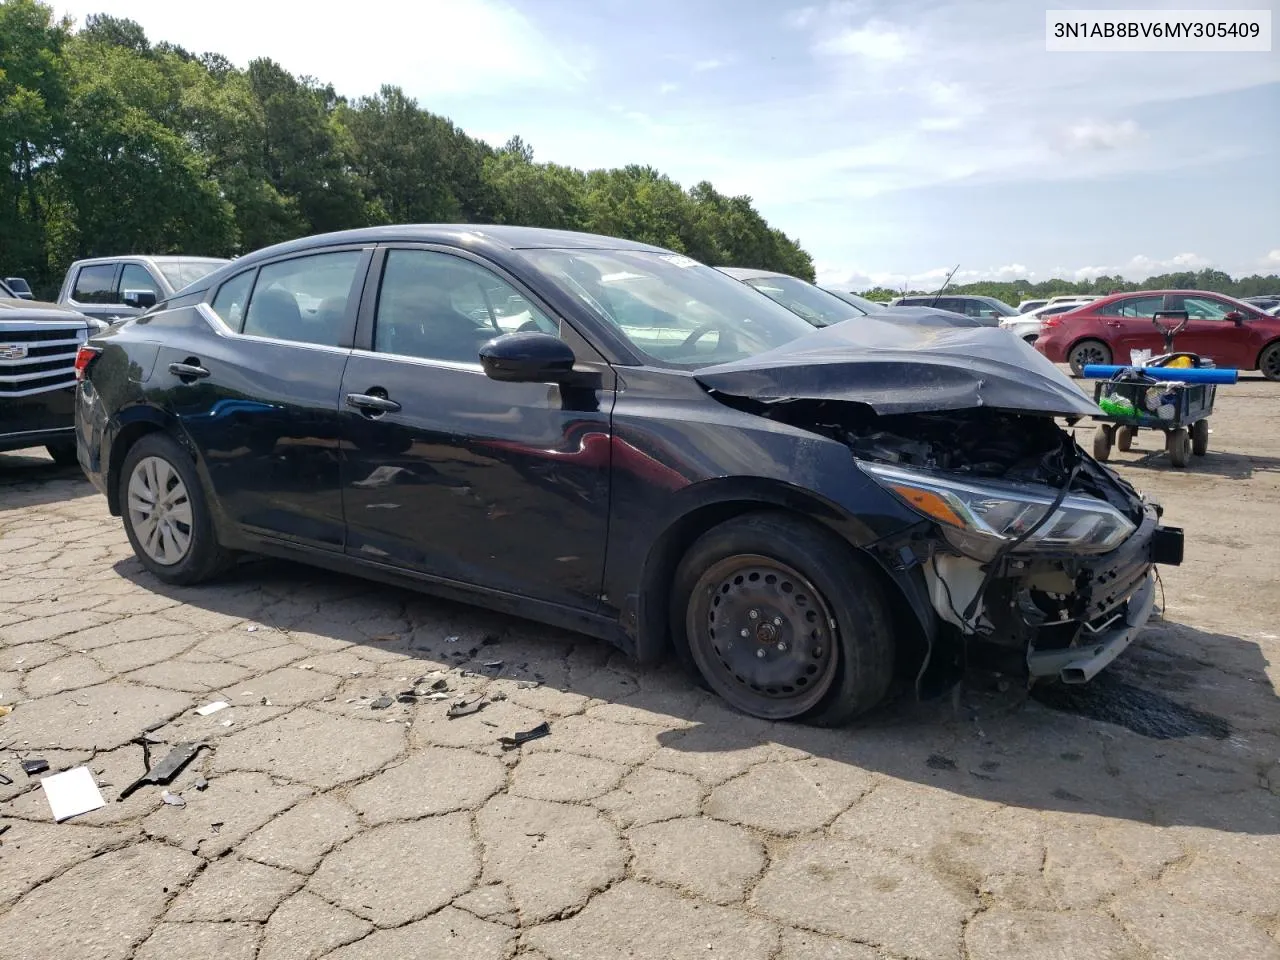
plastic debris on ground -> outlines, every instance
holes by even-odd
[[[471,700],[461,699],[456,701],[449,708],[446,715],[450,718],[456,718],[471,715],[479,712],[488,702],[483,696],[479,696]]]
[[[198,791],[205,791],[209,785],[207,780],[202,777],[197,777],[193,784],[194,788]]]
[[[208,716],[230,706],[229,702],[225,701],[215,701],[196,708],[195,712],[201,716]]]
[[[162,793],[161,798],[164,804],[178,807],[185,807],[186,801],[179,795],[166,790]]]
[[[21,766],[28,777],[50,770],[48,761],[42,758],[35,758],[21,761]]]
[[[498,739],[504,750],[508,750],[517,748],[528,742],[548,736],[550,732],[549,723],[545,722],[529,730],[516,733],[510,736],[505,736]]]
[[[174,778],[199,751],[209,745],[202,743],[179,743],[155,766],[150,766],[144,774],[121,792],[119,799],[123,800],[146,784],[162,785],[171,782]],[[144,742],[144,763],[149,765],[149,752]]]
[[[72,817],[104,807],[106,803],[88,767],[81,766],[55,775],[43,778],[41,784],[55,821],[60,822]]]
[[[395,702],[390,696],[381,696],[370,703],[370,709],[379,710],[388,708]]]
[[[14,709],[12,705],[0,705],[0,717],[6,716],[12,713]]]

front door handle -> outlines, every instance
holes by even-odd
[[[202,379],[210,376],[210,371],[198,364],[174,362],[170,364],[168,368],[170,373],[185,380]]]
[[[390,412],[398,412],[401,408],[400,404],[386,397],[372,394],[361,394],[353,393],[346,395],[345,400],[348,406],[359,409],[369,415],[375,416]]]

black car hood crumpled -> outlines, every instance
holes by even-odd
[[[702,368],[694,372],[695,379],[708,391],[765,402],[792,400],[842,400],[866,404],[878,414],[916,413],[984,407],[1016,412],[1059,415],[1098,415],[1102,411],[1045,357],[1003,329],[909,326],[877,321],[868,316],[853,322],[835,324],[748,359]]]

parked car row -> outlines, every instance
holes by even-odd
[[[1167,290],[1116,294],[1042,320],[1035,348],[1054,363],[1068,363],[1077,376],[1087,364],[1128,363],[1133,351],[1148,350],[1154,355],[1164,352],[1165,339],[1161,327],[1172,327],[1185,317],[1186,325],[1176,337],[1175,348],[1212,359],[1219,366],[1249,371],[1257,370],[1270,380],[1280,380],[1280,319],[1244,302],[1221,294],[1183,290]]]
[[[73,415],[76,352],[90,334],[106,329],[110,324],[134,316],[229,261],[209,258],[131,256],[78,261],[69,268],[56,304],[35,301],[25,280],[7,277],[0,285],[0,452],[44,446],[57,464],[77,464]]]
[[[605,237],[519,227],[404,226],[323,235],[265,249],[222,267],[142,314],[92,336],[77,355],[77,456],[148,571],[166,583],[195,584],[230,568],[239,551],[285,557],[473,602],[599,636],[647,663],[673,651],[735,708],[758,717],[838,724],[876,706],[896,683],[952,675],[978,658],[1033,678],[1086,682],[1135,639],[1154,604],[1154,564],[1181,562],[1182,532],[1162,525],[1160,509],[1083,451],[1053,418],[1087,415],[1096,408],[1058,369],[1019,340],[972,317],[932,310],[947,331],[908,321],[919,306],[851,316],[853,304],[768,274],[736,278],[664,249]],[[844,304],[844,321],[823,322],[831,302]]]

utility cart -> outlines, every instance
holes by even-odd
[[[1173,340],[1190,319],[1185,310],[1155,313],[1152,321],[1164,336],[1166,353],[1148,360],[1140,366],[1087,365],[1083,372],[1086,378],[1099,380],[1094,389],[1094,400],[1104,411],[1104,416],[1094,416],[1093,455],[1100,461],[1108,460],[1113,446],[1122,451],[1130,450],[1138,430],[1159,430],[1165,433],[1165,449],[1173,466],[1184,469],[1192,456],[1205,456],[1209,443],[1208,417],[1212,414],[1218,384],[1237,382],[1238,371],[1216,368],[1211,361],[1194,354],[1173,352]],[[1172,327],[1161,321],[1175,319]]]

